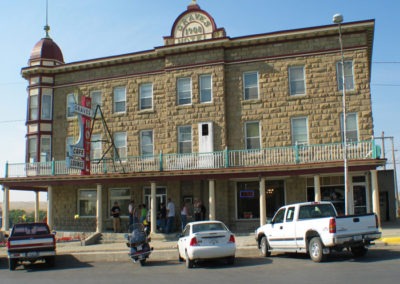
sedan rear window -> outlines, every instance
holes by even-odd
[[[211,231],[226,230],[226,229],[223,224],[219,223],[206,223],[204,224],[199,224],[193,225],[193,233],[201,232],[206,231]]]

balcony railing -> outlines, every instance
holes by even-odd
[[[254,167],[287,165],[328,162],[343,160],[343,143],[331,144],[307,145],[246,150],[229,150],[206,153],[172,154],[162,154],[151,156],[145,156],[129,157],[122,162],[106,159],[91,162],[91,174],[124,173],[132,173],[166,171],[212,169],[236,167]],[[6,164],[6,170],[5,177],[49,176],[60,175],[79,175],[81,170],[75,169],[67,168],[65,160],[61,161],[40,162],[32,163]],[[347,160],[373,159],[380,158],[380,147],[376,145],[373,139],[371,140],[347,144]]]

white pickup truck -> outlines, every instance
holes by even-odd
[[[369,214],[358,215],[338,216],[334,206],[329,202],[308,202],[294,204],[281,207],[276,213],[271,222],[258,228],[255,232],[256,241],[263,256],[270,256],[271,251],[294,252],[301,252],[308,253],[313,261],[318,262],[324,261],[329,253],[333,251],[341,251],[345,248],[349,249],[355,257],[360,257],[365,255],[367,251],[367,247],[375,240],[381,237],[377,216],[373,213]]]

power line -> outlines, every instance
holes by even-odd
[[[25,120],[3,120],[5,121],[0,121],[0,124],[12,123],[21,122],[25,122]]]

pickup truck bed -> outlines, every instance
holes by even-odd
[[[7,246],[9,265],[9,270],[15,270],[17,264],[25,261],[33,263],[39,260],[45,260],[49,266],[54,266],[55,262],[56,248],[55,235],[51,234],[48,225],[45,223],[23,223],[19,224],[15,224],[7,241]]]

